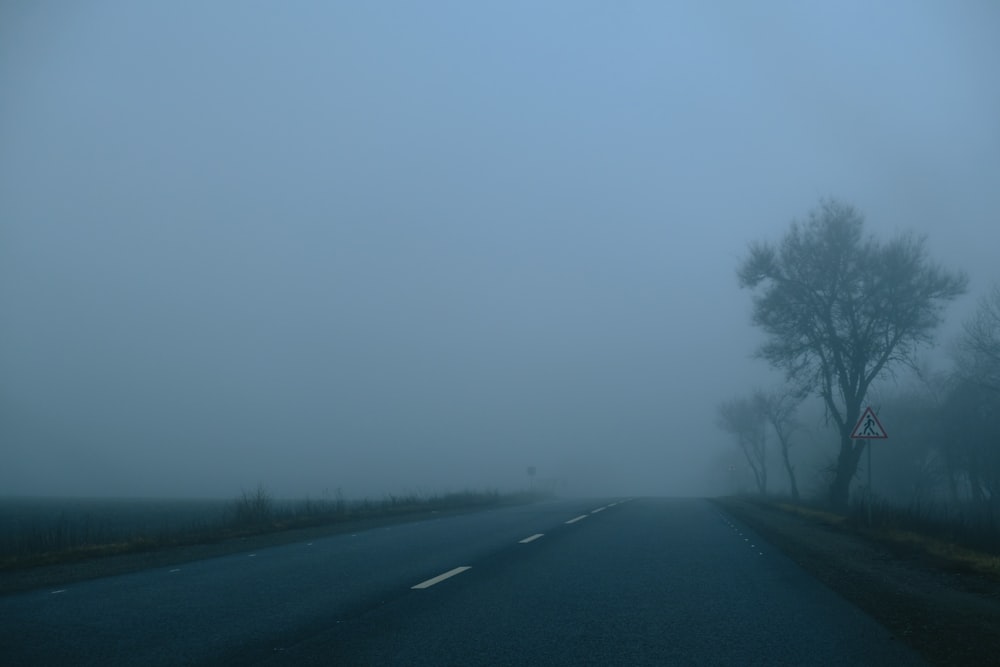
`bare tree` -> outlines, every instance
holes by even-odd
[[[743,453],[753,473],[759,494],[767,494],[766,431],[764,418],[754,401],[746,398],[737,398],[718,405],[718,424],[720,428],[736,437],[739,448]]]
[[[996,392],[1000,392],[1000,285],[996,285],[988,295],[982,299],[976,312],[964,325],[964,331],[959,343],[957,356],[959,373],[963,378]]]
[[[967,280],[964,274],[947,272],[928,260],[924,239],[905,234],[883,244],[864,236],[864,218],[853,206],[834,200],[823,200],[804,223],[794,222],[778,247],[768,243],[751,244],[749,255],[737,271],[741,287],[754,289],[753,322],[769,336],[758,354],[784,373],[803,392],[816,392],[824,401],[828,418],[833,420],[840,434],[840,447],[828,497],[835,507],[845,507],[865,442],[849,438],[870,384],[885,370],[898,363],[913,363],[917,347],[932,340],[932,332],[939,323],[944,306],[965,291]]]
[[[790,389],[766,392],[758,389],[754,394],[753,399],[756,407],[765,421],[773,430],[777,438],[784,466],[789,479],[790,491],[793,498],[797,501],[800,497],[796,480],[794,467],[790,458],[791,436],[798,425],[795,420],[795,413],[803,397]]]
[[[980,303],[976,312],[966,323],[957,347],[957,368],[941,414],[944,451],[953,473],[959,470],[964,488],[973,502],[982,510],[991,528],[997,524],[1000,513],[1000,286],[996,286]]]
[[[914,508],[945,499],[953,489],[949,473],[949,462],[945,450],[946,436],[942,421],[942,408],[949,382],[945,376],[922,375],[906,386],[879,392],[879,398],[873,402],[879,407],[878,415],[891,423],[891,439],[871,444],[874,468],[877,472],[878,493],[882,498],[906,504]]]
[[[988,389],[977,383],[958,378],[948,395],[942,408],[941,417],[943,421],[944,445],[954,467],[961,472],[961,481],[963,489],[982,513],[991,529],[996,527],[1000,513],[1000,421],[1000,394]]]

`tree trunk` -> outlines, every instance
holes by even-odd
[[[794,473],[794,468],[790,462],[787,443],[782,448],[782,453],[786,470],[789,478],[791,494],[794,500],[799,501],[800,497]]]
[[[835,509],[843,511],[849,508],[850,485],[856,472],[858,463],[865,446],[864,440],[856,447],[849,433],[841,433],[841,446],[835,476],[829,490],[829,498],[831,506]]]
[[[754,475],[758,493],[762,495],[766,495],[766,470],[759,469],[752,459],[749,453],[745,452],[748,463]]]
[[[845,396],[845,405],[842,421],[838,419],[838,428],[840,436],[840,448],[834,477],[829,490],[829,499],[831,507],[836,510],[845,511],[849,508],[850,487],[856,472],[865,441],[861,440],[857,446],[851,437],[852,429],[860,417],[862,401],[867,387],[863,387],[851,397]],[[832,392],[828,392],[823,396],[832,412],[837,413],[832,398]]]

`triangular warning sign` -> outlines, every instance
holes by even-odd
[[[865,409],[855,427],[850,437],[853,439],[887,439],[888,435],[870,406]]]

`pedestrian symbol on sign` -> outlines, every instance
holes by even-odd
[[[866,415],[864,422],[864,428],[863,433],[866,435],[874,435],[875,431],[873,430],[874,418],[870,415]]]
[[[853,439],[887,439],[888,435],[870,406],[865,409],[861,417],[858,421],[850,437]]]

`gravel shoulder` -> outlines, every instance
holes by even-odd
[[[914,648],[932,665],[983,665],[1000,663],[1000,582],[971,572],[964,572],[914,549],[871,540],[819,519],[804,517],[767,505],[736,498],[723,498],[714,500],[724,511],[753,530],[839,594],[864,610],[890,630],[896,637]]]

